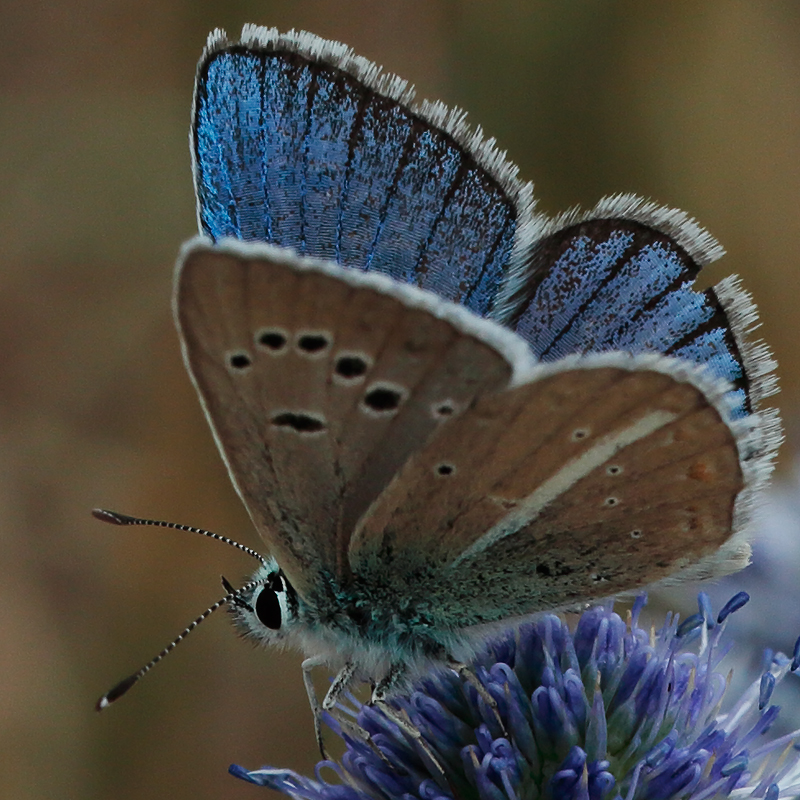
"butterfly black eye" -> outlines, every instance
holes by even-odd
[[[261,623],[268,628],[275,630],[279,630],[281,626],[282,618],[280,603],[276,591],[266,585],[259,594],[255,604],[255,609],[256,615]]]

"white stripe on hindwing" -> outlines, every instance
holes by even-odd
[[[538,487],[451,563],[452,568],[485,550],[502,539],[523,529],[539,516],[541,512],[583,478],[610,459],[622,449],[644,438],[677,419],[679,415],[670,411],[659,410],[646,415],[630,426],[605,436],[584,453],[571,461]]]

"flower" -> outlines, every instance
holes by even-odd
[[[741,591],[714,618],[707,594],[699,594],[699,612],[681,622],[670,613],[660,630],[640,628],[639,617],[647,598],[638,597],[625,622],[610,604],[591,608],[581,615],[573,633],[562,618],[550,614],[508,633],[488,645],[471,667],[498,707],[494,711],[472,684],[448,669],[438,669],[416,683],[408,694],[392,698],[393,712],[388,716],[379,708],[352,702],[326,721],[347,742],[341,763],[319,762],[314,779],[286,770],[267,768],[249,771],[235,765],[230,768],[234,775],[303,800],[535,800],[542,797],[557,800],[650,800],[758,797],[773,800],[800,795],[799,731],[775,738],[767,735],[780,710],[770,702],[776,684],[799,663],[779,653],[772,656],[769,668],[732,703],[723,702],[730,677],[717,670],[729,647],[723,637],[727,618],[750,599]],[[330,784],[320,774],[327,767],[339,780]]]

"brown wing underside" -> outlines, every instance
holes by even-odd
[[[262,537],[300,593],[323,571],[341,576],[348,568],[346,552],[355,523],[413,451],[419,448],[436,428],[470,404],[475,396],[506,387],[511,373],[509,362],[489,345],[429,312],[376,289],[353,285],[343,270],[325,273],[306,268],[290,253],[249,259],[212,249],[196,249],[187,256],[176,282],[176,315],[188,366],[233,479]]]
[[[729,427],[699,389],[658,371],[597,367],[566,370],[495,396],[479,399],[475,406],[438,432],[403,468],[360,525],[349,548],[353,571],[380,582],[417,574],[438,606],[489,620],[607,595],[656,581],[718,549],[731,535],[734,502],[743,484],[736,442]]]

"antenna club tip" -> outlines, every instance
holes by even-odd
[[[102,711],[126,693],[139,679],[143,673],[141,671],[126,678],[120,682],[98,700],[95,707],[97,711]]]
[[[94,517],[99,520],[108,523],[116,525],[126,525],[131,524],[134,518],[117,512],[99,508],[94,508],[91,512]]]

